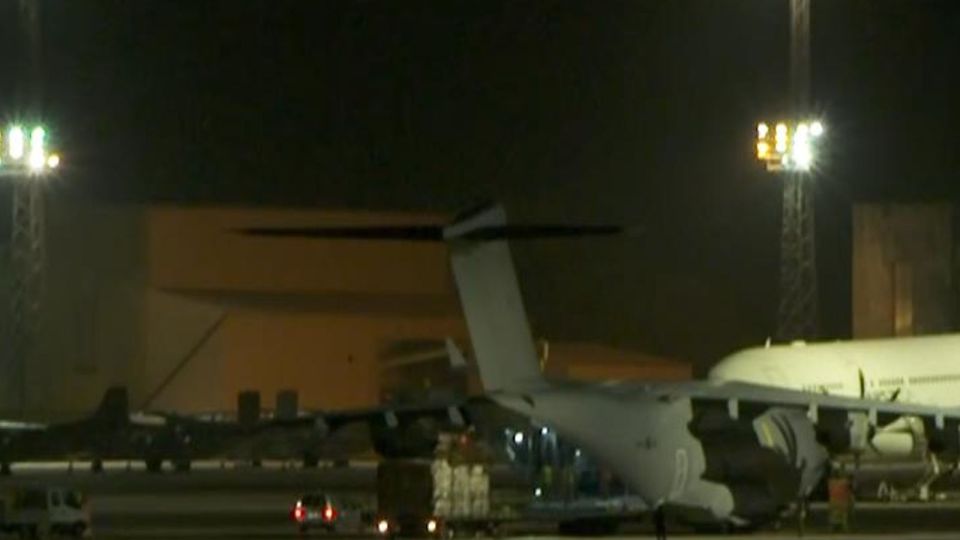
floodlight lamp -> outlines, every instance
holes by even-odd
[[[824,125],[819,121],[814,121],[810,126],[810,132],[814,137],[818,137],[822,135],[824,131]]]
[[[777,136],[785,136],[787,132],[787,128],[786,124],[781,122],[777,124],[775,129]]]
[[[764,158],[768,156],[770,148],[767,142],[761,141],[757,143],[757,152],[758,158]]]
[[[60,165],[61,157],[57,154],[51,154],[47,159],[47,167],[51,169],[56,169]]]
[[[29,158],[28,164],[30,169],[35,172],[41,171],[44,167],[46,163],[46,159],[42,153],[43,152],[31,151]]]
[[[757,125],[758,138],[762,139],[766,137],[769,131],[769,126],[765,123],[762,122]]]
[[[19,160],[23,158],[25,146],[24,133],[22,128],[18,126],[14,126],[10,131],[8,136],[9,154],[12,159]]]
[[[45,136],[46,136],[45,130],[41,127],[35,127],[31,133],[30,142],[31,162],[35,159],[33,156],[38,155],[42,157],[44,153]]]
[[[793,148],[793,154],[792,159],[795,164],[796,169],[804,171],[809,170],[813,160],[813,151],[812,146],[807,138],[805,137],[801,139],[797,139]]]

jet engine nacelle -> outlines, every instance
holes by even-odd
[[[907,458],[917,456],[920,446],[916,436],[910,432],[886,432],[882,431],[875,434],[871,440],[870,446],[871,450],[881,457],[888,458]]]
[[[871,424],[869,417],[866,413],[859,412],[832,411],[820,413],[818,423],[816,427],[816,440],[826,448],[831,454],[846,453],[860,454],[869,450],[869,445],[876,432],[875,428]]]

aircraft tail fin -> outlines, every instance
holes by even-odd
[[[520,391],[543,384],[543,380],[510,249],[505,238],[490,239],[486,232],[503,230],[506,225],[506,214],[502,206],[496,206],[481,211],[458,221],[444,229],[444,238],[448,241],[452,268],[469,332],[482,383],[486,391]]]
[[[126,387],[116,386],[107,389],[98,407],[94,413],[94,419],[99,423],[104,423],[113,426],[119,426],[129,421],[129,399]]]
[[[524,307],[511,253],[507,241],[592,236],[620,235],[631,231],[622,227],[605,225],[579,226],[563,225],[507,225],[505,209],[499,206],[486,206],[462,217],[448,226],[431,225],[339,227],[258,227],[239,229],[238,233],[257,236],[387,240],[425,242],[445,242],[449,245],[452,268],[483,384],[487,391],[521,391],[543,384],[538,358]]]

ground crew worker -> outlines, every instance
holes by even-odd
[[[838,531],[849,532],[853,502],[853,495],[851,477],[842,474],[840,475],[832,476],[828,481],[829,527],[831,531]]]

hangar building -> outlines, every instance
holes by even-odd
[[[443,387],[443,375],[424,376],[420,367],[401,369],[411,345],[436,344],[451,336],[465,345],[468,337],[448,267],[445,245],[427,243],[259,238],[237,234],[238,229],[254,226],[417,224],[442,222],[444,216],[409,213],[161,206],[135,207],[84,203],[54,199],[49,200],[47,269],[38,341],[28,357],[24,384],[28,416],[43,418],[71,417],[91,411],[109,385],[128,386],[132,407],[189,412],[235,410],[238,392],[260,391],[263,406],[271,408],[279,391],[297,390],[301,408],[322,409],[373,406],[398,387]],[[562,359],[564,344],[555,344],[556,369],[572,375],[599,378],[624,375],[676,379],[690,376],[690,365],[621,352],[579,349],[605,358],[584,368]],[[465,374],[463,388],[476,387],[476,376]]]

